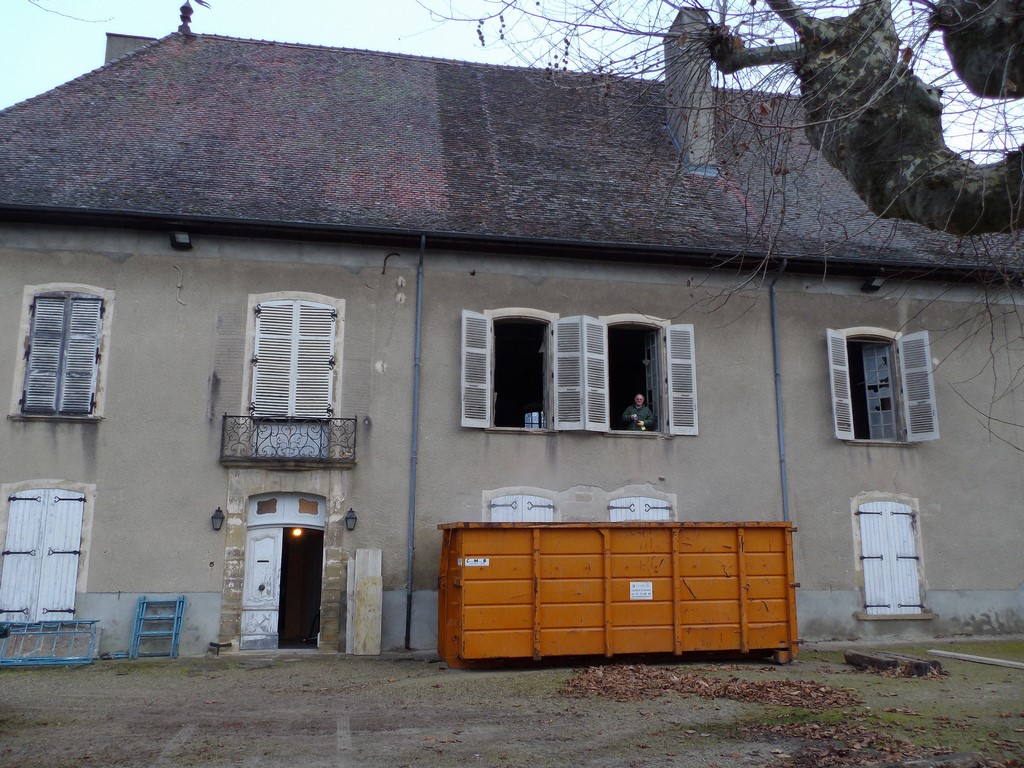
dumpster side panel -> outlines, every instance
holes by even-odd
[[[786,661],[796,653],[796,621],[790,525],[781,523],[713,524],[662,523],[596,524],[467,523],[445,525],[439,595],[439,631],[447,633],[439,641],[439,651],[446,660],[457,665],[478,660],[561,656],[699,652],[776,653]]]

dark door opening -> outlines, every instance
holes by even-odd
[[[316,646],[319,629],[323,558],[323,531],[298,527],[285,528],[282,546],[281,580],[278,631],[279,639],[278,648]]]

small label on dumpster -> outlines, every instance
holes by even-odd
[[[647,582],[630,582],[630,600],[653,600],[653,582],[645,581]]]
[[[485,567],[489,566],[489,558],[482,558],[479,557],[475,558],[466,558],[463,564],[467,567]]]

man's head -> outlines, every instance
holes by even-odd
[[[634,403],[637,408],[643,406],[645,398],[643,394],[638,393],[634,398]]]

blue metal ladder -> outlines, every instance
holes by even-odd
[[[151,656],[166,656],[177,658],[180,635],[186,602],[184,594],[176,598],[166,599],[154,599],[144,596],[138,598],[129,659]]]

